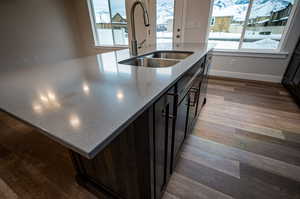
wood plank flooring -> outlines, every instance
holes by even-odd
[[[258,198],[275,199],[300,198],[300,110],[293,100],[282,86],[275,84],[257,82],[220,79],[209,79],[207,102],[198,119],[192,136],[186,142],[174,175],[167,189],[168,197],[183,198],[233,198],[248,199]]]
[[[281,86],[276,84],[220,79],[210,79],[208,87],[208,100],[197,122],[192,136],[187,139],[183,147],[177,167],[168,185],[164,199],[249,199],[259,198],[274,199],[295,199],[300,198],[300,110],[285,89]],[[66,149],[29,127],[0,112],[0,199],[23,199],[52,198],[64,199],[68,198],[91,199],[97,198],[78,185],[74,179],[74,171]]]

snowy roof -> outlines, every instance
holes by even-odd
[[[211,14],[215,17],[233,16],[234,20],[237,21],[243,21],[245,18],[249,3],[249,0],[214,0],[213,14]],[[266,16],[270,16],[272,11],[274,12],[277,11],[284,9],[291,3],[293,4],[294,0],[255,0],[251,11],[250,19]]]
[[[231,8],[221,9],[217,7],[214,7],[214,10],[212,15],[215,17],[219,17],[230,16],[234,16],[234,12],[232,12]]]
[[[258,0],[253,2],[256,2],[254,3],[250,17],[250,18],[254,18],[266,16],[271,16],[272,11],[273,12],[276,12],[284,9],[293,1],[289,0],[270,0],[266,1]]]
[[[282,17],[282,18],[275,20],[272,21],[274,22],[281,21],[288,20],[288,17]]]
[[[271,20],[269,19],[264,19],[266,20],[262,20],[258,22],[256,23],[258,24],[262,24],[267,22]]]
[[[215,4],[213,8],[213,12],[212,16],[215,17],[226,17],[231,16],[233,17],[235,21],[242,21],[245,19],[246,13],[248,6],[248,4],[244,4],[238,5],[231,4],[230,6],[220,7],[216,5]],[[223,1],[225,0],[221,0]]]

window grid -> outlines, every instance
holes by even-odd
[[[242,48],[245,37],[247,26],[250,16],[253,6],[255,0],[249,0],[249,4],[247,9],[247,13],[245,19],[245,21],[243,25],[241,36],[239,42],[238,48],[237,49],[238,51],[246,49],[247,50],[259,50],[264,51],[267,49],[261,49],[255,48],[257,49],[249,48]],[[286,33],[289,28],[291,24],[290,22],[294,16],[294,11],[295,13],[296,8],[300,3],[296,0],[294,3],[292,10],[288,18],[288,20],[285,26],[281,35],[279,43],[276,49],[270,49],[268,50],[275,51],[280,51],[282,47],[282,45],[285,41],[286,37]],[[210,11],[213,12],[213,9]],[[221,49],[222,51],[222,48],[218,48]],[[212,15],[211,17],[213,17]]]
[[[243,28],[241,36],[239,43],[238,49],[239,51],[242,47],[242,43],[243,43],[246,31],[246,29],[250,15],[254,0],[250,0],[250,1],[247,11],[245,21],[243,25]]]
[[[92,29],[94,38],[94,42],[97,47],[98,43],[96,42],[100,41],[98,35],[96,31],[97,31],[96,28],[96,20],[94,10],[95,10],[94,7],[92,0],[90,0],[88,1],[89,7],[90,16],[92,23]]]
[[[108,1],[109,10],[110,18],[111,29],[113,42],[114,47],[116,45],[115,42],[115,38],[114,33],[112,20],[113,18],[112,13],[111,4],[110,0],[106,0]]]
[[[86,0],[88,1],[90,16],[91,19],[94,38],[94,40],[95,46],[112,47],[125,47],[129,45],[123,44],[116,44],[115,39],[114,30],[114,26],[112,20],[113,19],[111,5],[111,0],[105,0],[108,2],[109,14],[110,19],[111,31],[113,42],[113,44],[111,45],[101,44],[100,41],[99,34],[97,30],[96,19],[95,12],[95,8],[93,2],[93,0]]]

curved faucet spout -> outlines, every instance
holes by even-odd
[[[134,16],[137,5],[140,5],[143,11],[144,24],[146,28],[147,27],[150,26],[149,19],[148,11],[147,10],[144,4],[144,3],[139,0],[138,0],[134,2],[131,8],[130,15],[131,23],[132,33],[131,50],[131,54],[134,56],[138,55],[137,54],[137,42],[136,38],[135,21],[135,16]]]

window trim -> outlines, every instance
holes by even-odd
[[[98,48],[121,49],[127,48],[130,46],[128,45],[123,45],[115,44],[115,38],[114,33],[112,28],[113,45],[99,45],[98,41],[99,42],[100,41],[99,36],[96,31],[95,15],[94,10],[94,6],[92,2],[92,0],[85,0],[87,1],[88,9],[91,25],[93,36],[94,44],[94,48]],[[112,19],[111,12],[111,5],[110,0],[108,0],[108,3],[110,15],[110,19]],[[112,27],[112,20],[110,20],[110,23]],[[126,8],[126,1],[124,0],[125,2],[125,10]],[[129,27],[128,24],[127,22],[127,27]]]
[[[249,18],[250,18],[250,16],[253,5],[254,0],[250,0],[250,2],[247,9],[245,20],[243,26],[243,28],[239,43],[238,50],[241,50],[242,48],[243,43],[245,36],[247,26]]]
[[[298,9],[299,11],[300,1],[300,0],[295,0],[294,3],[294,5],[291,11],[291,12],[290,16],[293,16],[289,18],[286,25],[282,35],[281,38],[281,40],[278,47],[280,51],[281,51],[287,42],[287,37],[290,33],[291,27],[295,19],[295,14]]]
[[[251,50],[234,50],[230,49],[226,50],[214,49],[212,53],[213,55],[218,56],[222,56],[241,57],[246,57],[263,58],[282,59],[286,59],[289,55],[289,53],[287,52],[281,52],[270,50],[257,51]]]
[[[218,53],[222,52],[228,55],[231,54],[235,54],[240,52],[243,53],[252,53],[256,54],[256,53],[260,54],[271,53],[276,54],[281,53],[285,44],[286,44],[287,40],[287,36],[290,32],[291,24],[292,26],[292,21],[294,21],[294,17],[296,12],[298,9],[300,2],[300,0],[295,0],[294,3],[293,7],[286,25],[285,26],[280,39],[277,49],[259,49],[255,48],[255,49],[242,48],[243,41],[245,36],[246,28],[247,21],[248,21],[250,16],[254,0],[250,0],[246,15],[244,25],[243,23],[243,28],[239,43],[238,49],[233,49],[215,48],[215,50],[214,51]],[[211,7],[209,16],[209,20],[211,19],[213,11],[214,0],[212,1],[211,2]],[[207,36],[207,42],[209,42],[210,25],[209,27],[208,25]],[[282,52],[284,53],[286,53],[287,52]]]

